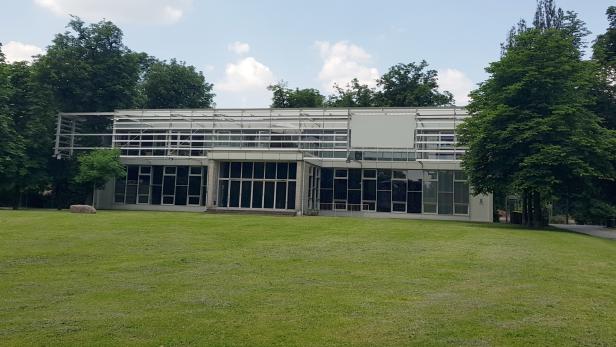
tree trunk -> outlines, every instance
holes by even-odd
[[[15,186],[13,190],[12,204],[12,208],[13,210],[17,210],[20,208],[21,196],[21,190],[19,186]]]
[[[527,225],[528,223],[528,211],[527,198],[527,194],[525,190],[522,194],[522,223],[523,225]]]
[[[534,223],[535,227],[543,227],[542,207],[541,204],[541,197],[539,192],[534,192],[533,196],[534,216],[533,215]]]
[[[95,201],[96,187],[97,186],[93,185],[92,198],[92,207],[95,207]]]

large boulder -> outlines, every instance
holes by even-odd
[[[79,213],[94,214],[96,213],[96,209],[92,206],[88,205],[71,205],[70,208],[70,212],[73,213]]]

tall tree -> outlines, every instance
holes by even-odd
[[[16,209],[20,204],[22,193],[33,192],[39,192],[47,187],[48,177],[47,165],[52,155],[54,128],[56,115],[50,91],[40,86],[34,78],[34,68],[23,62],[16,62],[9,66],[9,79],[11,87],[11,92],[8,101],[13,125],[18,138],[17,140],[23,147],[23,151],[12,159],[20,168],[11,178],[13,195],[13,205]]]
[[[38,61],[39,80],[53,92],[59,109],[65,112],[112,111],[119,108],[129,108],[134,106],[137,98],[137,85],[140,79],[141,63],[146,59],[145,55],[132,52],[124,44],[122,40],[123,36],[121,29],[111,22],[105,21],[87,25],[80,18],[74,17],[67,26],[72,30],[56,35],[51,45],[47,48],[47,52]]]
[[[376,101],[375,100],[376,91],[365,84],[361,84],[356,77],[343,88],[338,85],[334,85],[335,94],[329,96],[327,102],[327,106],[338,107],[366,107],[375,106]]]
[[[143,83],[144,105],[147,108],[208,108],[212,106],[214,95],[212,91],[213,85],[206,82],[203,73],[196,71],[195,67],[173,59],[169,62],[163,61],[156,61],[150,65],[145,74]]]
[[[323,107],[325,98],[317,89],[310,88],[300,89],[299,88],[293,89],[288,88],[286,82],[280,81],[279,83],[268,86],[268,90],[272,91],[272,101],[271,108],[306,108]]]
[[[102,189],[107,182],[115,177],[124,177],[126,171],[120,160],[120,149],[98,149],[82,155],[78,158],[79,164],[79,170],[78,174],[75,178],[75,182],[83,184],[92,188],[92,204],[94,207],[96,189]]]
[[[513,43],[504,53],[500,60],[490,64],[486,71],[491,75],[479,88],[471,93],[472,101],[467,107],[472,116],[459,128],[460,142],[468,148],[463,158],[463,164],[476,193],[490,193],[498,190],[520,194],[523,198],[525,219],[527,223],[536,226],[543,225],[542,209],[546,203],[559,196],[574,182],[587,182],[595,178],[615,178],[614,160],[616,143],[612,134],[600,125],[600,118],[590,110],[589,106],[592,102],[591,91],[595,76],[591,65],[581,59],[581,55],[574,36],[564,30],[531,28],[516,35]]]
[[[381,89],[376,96],[376,105],[381,106],[404,107],[441,106],[454,103],[453,95],[449,91],[440,92],[437,79],[437,71],[432,69],[428,69],[428,63],[424,60],[417,64],[412,62],[407,64],[398,64],[391,67],[376,83]]]
[[[607,9],[606,14],[608,18],[609,25],[605,33],[598,35],[593,45],[593,59],[597,64],[599,68],[599,82],[597,86],[597,96],[598,100],[597,107],[597,111],[604,119],[606,126],[612,129],[616,129],[616,6],[612,6]]]

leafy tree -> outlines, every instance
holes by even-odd
[[[491,75],[479,88],[471,93],[472,101],[467,107],[472,116],[459,128],[460,142],[468,148],[463,158],[463,164],[476,193],[491,193],[499,190],[521,194],[524,205],[525,222],[536,227],[543,224],[542,210],[546,203],[565,194],[567,187],[590,185],[593,179],[613,179],[615,174],[614,159],[616,144],[613,134],[601,126],[599,117],[590,110],[589,106],[592,102],[591,91],[595,76],[591,65],[583,61],[575,37],[566,31],[558,29],[541,29],[531,28],[517,34],[511,46],[507,48],[499,61],[490,64],[486,71]]]
[[[92,203],[94,206],[94,197],[96,189],[102,189],[108,181],[115,177],[124,177],[125,173],[125,169],[120,160],[120,153],[119,149],[98,149],[82,155],[78,158],[79,164],[79,172],[75,179],[77,183],[91,186],[93,189]]]
[[[23,157],[25,148],[21,138],[17,134],[9,105],[12,92],[12,86],[10,82],[10,66],[5,62],[5,58],[1,50],[0,44],[0,194],[7,195],[13,188],[14,184],[13,179],[20,171],[19,162],[14,159]]]
[[[53,92],[59,109],[65,112],[112,111],[119,108],[129,108],[134,106],[137,96],[137,85],[140,79],[141,65],[147,57],[143,54],[134,53],[127,48],[122,41],[123,35],[121,29],[111,22],[105,21],[87,25],[80,18],[74,17],[67,26],[72,30],[56,35],[46,53],[38,59],[39,80]]]
[[[375,99],[376,91],[365,84],[361,84],[356,77],[343,88],[338,85],[333,85],[336,92],[328,97],[327,105],[334,107],[366,107],[375,106]]]
[[[449,91],[441,92],[438,90],[437,71],[432,69],[427,69],[428,63],[424,60],[419,63],[398,64],[391,67],[376,83],[382,89],[375,96],[375,105],[379,106],[404,107],[411,107],[434,106],[451,105],[454,101],[453,96]]]
[[[323,107],[325,98],[317,89],[309,88],[301,89],[297,88],[294,90],[288,88],[286,82],[280,81],[279,83],[268,86],[268,90],[272,91],[272,101],[271,108],[308,108]]]
[[[599,65],[599,74],[600,78],[597,87],[597,111],[603,118],[607,127],[611,129],[616,129],[616,6],[612,6],[607,9],[606,13],[609,21],[609,25],[605,33],[598,36],[593,45],[593,60]]]
[[[149,68],[145,74],[143,85],[143,90],[145,98],[144,105],[147,108],[208,108],[212,106],[214,95],[212,91],[213,85],[206,82],[202,73],[196,71],[194,66],[188,66],[183,62],[178,62],[173,58],[169,63],[162,61],[155,61]]]
[[[19,207],[22,194],[29,192],[39,192],[47,187],[48,179],[47,165],[52,155],[53,140],[56,112],[52,104],[52,97],[50,92],[38,84],[34,78],[33,68],[24,62],[17,62],[8,66],[11,91],[8,101],[12,122],[16,135],[15,141],[21,145],[23,150],[11,159],[20,168],[7,180],[12,186],[14,208]]]

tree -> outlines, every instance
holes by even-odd
[[[468,147],[462,162],[475,193],[491,193],[499,190],[522,195],[525,223],[535,226],[543,226],[542,210],[546,203],[564,195],[568,187],[583,186],[591,183],[593,179],[611,179],[615,177],[614,159],[616,144],[614,135],[600,125],[600,119],[589,107],[592,103],[591,91],[595,76],[591,64],[581,60],[581,55],[574,36],[565,30],[531,28],[518,33],[499,61],[490,64],[486,71],[491,75],[479,88],[471,93],[472,100],[467,108],[472,116],[459,127],[460,144]]]
[[[382,89],[375,96],[377,106],[405,107],[441,106],[454,103],[453,95],[449,91],[441,92],[438,90],[437,71],[432,69],[427,69],[428,63],[424,60],[417,64],[412,62],[407,64],[398,64],[391,67],[376,83]]]
[[[141,65],[146,58],[145,54],[134,53],[122,43],[123,33],[113,22],[105,21],[87,25],[77,17],[73,17],[67,26],[72,30],[56,35],[52,43],[47,49],[46,54],[40,57],[37,62],[40,82],[47,86],[53,93],[59,109],[65,112],[113,111],[114,109],[134,107],[137,99],[137,86],[140,79]]]
[[[13,140],[20,144],[23,150],[11,159],[20,168],[6,182],[11,182],[14,208],[18,208],[21,203],[21,197],[23,193],[34,192],[39,192],[46,188],[49,181],[47,166],[52,154],[53,138],[56,112],[53,106],[51,93],[37,83],[34,77],[33,67],[23,62],[17,62],[8,66],[11,91],[8,101],[12,122],[16,135]]]
[[[352,80],[343,88],[336,84],[334,88],[336,92],[328,97],[327,105],[334,107],[366,107],[375,106],[375,97],[376,91],[365,84],[361,84],[357,78]]]
[[[168,63],[165,61],[155,61],[146,72],[143,83],[144,105],[147,108],[208,108],[212,106],[214,95],[212,91],[213,85],[205,81],[205,77],[201,72],[197,72],[194,66],[188,66],[183,62],[177,62],[174,58]]]
[[[276,84],[268,86],[268,90],[272,91],[272,101],[271,108],[308,108],[323,107],[325,98],[317,89],[309,88],[302,89],[296,88],[295,90],[287,88],[287,82],[281,81]]]
[[[12,190],[14,185],[13,178],[20,173],[19,162],[14,159],[23,157],[25,148],[21,138],[15,130],[15,125],[10,111],[9,102],[11,98],[12,90],[12,86],[10,82],[10,67],[5,61],[0,44],[0,193],[6,194]]]
[[[108,181],[115,177],[125,177],[125,169],[120,160],[120,153],[119,149],[98,149],[82,155],[78,158],[79,164],[79,172],[75,179],[76,182],[93,187],[92,206],[95,202],[95,193],[96,189],[102,189]]]
[[[599,82],[596,88],[596,92],[598,100],[597,105],[597,111],[603,118],[607,127],[611,129],[616,129],[616,6],[612,6],[607,9],[606,14],[608,18],[609,25],[605,33],[598,35],[593,45],[593,61],[596,62],[599,68]]]

